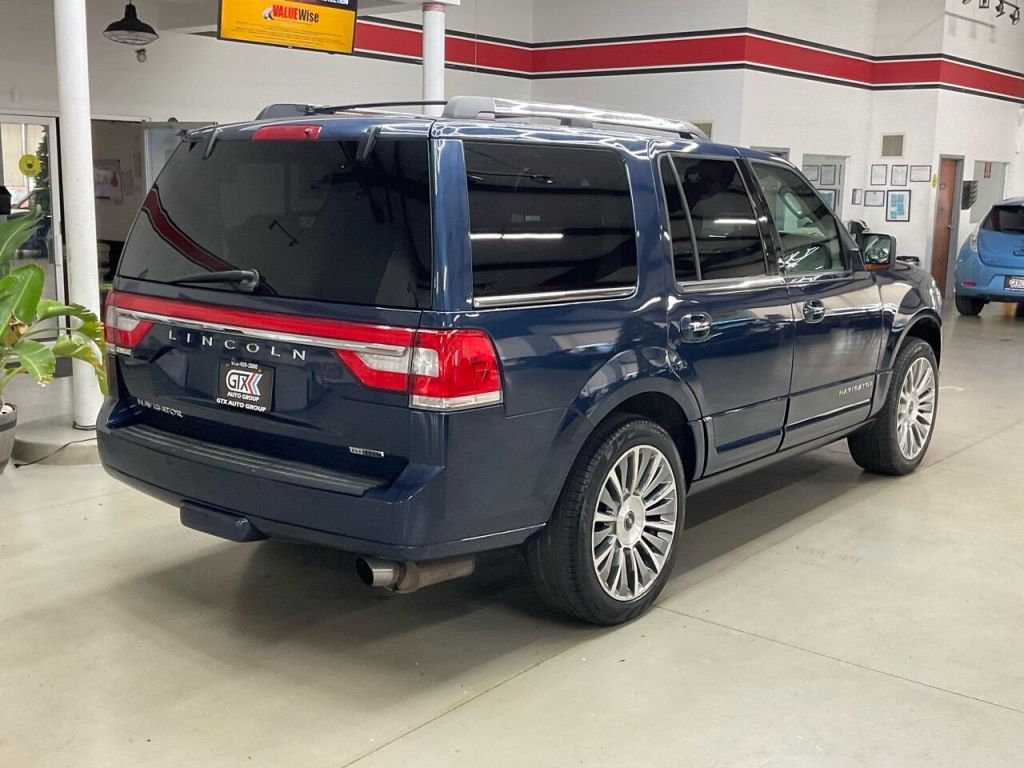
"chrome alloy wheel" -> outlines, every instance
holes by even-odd
[[[896,421],[898,445],[902,456],[911,462],[920,455],[926,445],[934,423],[936,399],[936,378],[930,362],[922,357],[915,360],[908,369],[900,389]]]
[[[622,455],[605,478],[595,508],[592,541],[593,566],[604,591],[618,601],[631,601],[641,596],[653,585],[668,559],[673,543],[677,520],[677,483],[671,464],[662,452],[649,444],[631,448]]]

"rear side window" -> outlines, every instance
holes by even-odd
[[[688,208],[698,255],[700,278],[704,280],[764,276],[767,272],[764,248],[753,206],[736,163],[728,160],[701,159],[677,156],[672,159]],[[677,237],[673,230],[673,241]]]
[[[997,232],[1017,234],[1024,234],[1024,206],[995,206],[982,224],[982,229]]]
[[[628,178],[623,159],[612,150],[464,141],[470,209],[474,294],[476,298],[606,288],[627,288],[637,284],[635,226]]]
[[[368,159],[356,163],[357,142],[219,141],[204,160],[205,142],[182,145],[174,154],[146,200],[121,259],[119,276],[168,284],[201,273],[254,268],[263,277],[257,293],[309,300],[405,308],[430,307],[432,258],[428,143],[424,140],[390,141],[381,139]],[[232,291],[231,284],[203,284],[202,289]]]

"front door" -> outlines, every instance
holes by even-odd
[[[956,201],[956,186],[961,160],[942,158],[940,167],[938,195],[933,237],[933,247],[931,263],[931,273],[938,284],[943,296],[946,296],[947,277]]]
[[[754,162],[751,166],[763,196],[763,202],[777,231],[780,266],[793,303],[796,328],[792,382],[783,449],[834,433],[863,422],[869,415],[884,330],[880,292],[873,275],[863,270],[851,242],[838,221],[811,186],[792,169],[772,163]]]
[[[793,314],[784,279],[768,270],[764,232],[759,226],[738,162],[730,160],[696,158],[688,155],[662,157],[660,168],[673,245],[676,284],[668,307],[669,343],[675,370],[697,397],[707,432],[708,453],[705,474],[710,475],[778,451],[782,439],[793,357]]]

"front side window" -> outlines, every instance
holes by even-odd
[[[764,248],[753,206],[736,163],[729,160],[702,159],[676,156],[673,160],[685,200],[688,206],[698,255],[700,277],[704,280],[763,276],[767,272]]]
[[[784,274],[800,274],[845,271],[846,265],[838,223],[826,205],[810,186],[794,171],[779,166],[755,163],[753,167],[781,241],[783,252],[780,269]]]
[[[464,145],[469,197],[474,293],[476,298],[608,288],[629,288],[637,282],[636,234],[629,182],[623,159],[614,150],[466,141]]]
[[[1024,234],[1024,206],[995,206],[981,225],[981,229],[990,231],[1014,234]]]

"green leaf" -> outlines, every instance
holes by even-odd
[[[17,252],[26,241],[31,238],[43,216],[42,208],[37,206],[31,214],[13,217],[0,224],[0,275],[6,274],[10,264]]]
[[[29,376],[38,383],[45,385],[52,380],[55,369],[55,357],[50,348],[39,342],[23,338],[11,347],[13,352],[17,354],[20,365]]]
[[[45,276],[43,269],[37,265],[26,265],[15,270],[0,279],[0,330],[7,329],[10,324],[12,316],[22,323],[29,324],[34,321],[44,286]]]
[[[76,330],[67,335],[63,335],[53,344],[52,353],[56,358],[72,358],[84,361],[92,366],[97,376],[100,389],[103,394],[107,395],[107,387],[106,372],[102,355],[97,353],[97,349],[91,339]]]
[[[95,313],[80,304],[65,305],[53,300],[44,299],[38,304],[36,323],[59,317],[71,317],[82,321],[81,325],[74,329],[90,339],[100,347],[101,351],[105,350],[104,341],[104,326]]]
[[[97,315],[89,309],[79,304],[66,305],[50,299],[43,299],[38,304],[36,320],[41,321],[62,316],[73,317],[86,322],[94,322],[98,321]]]

